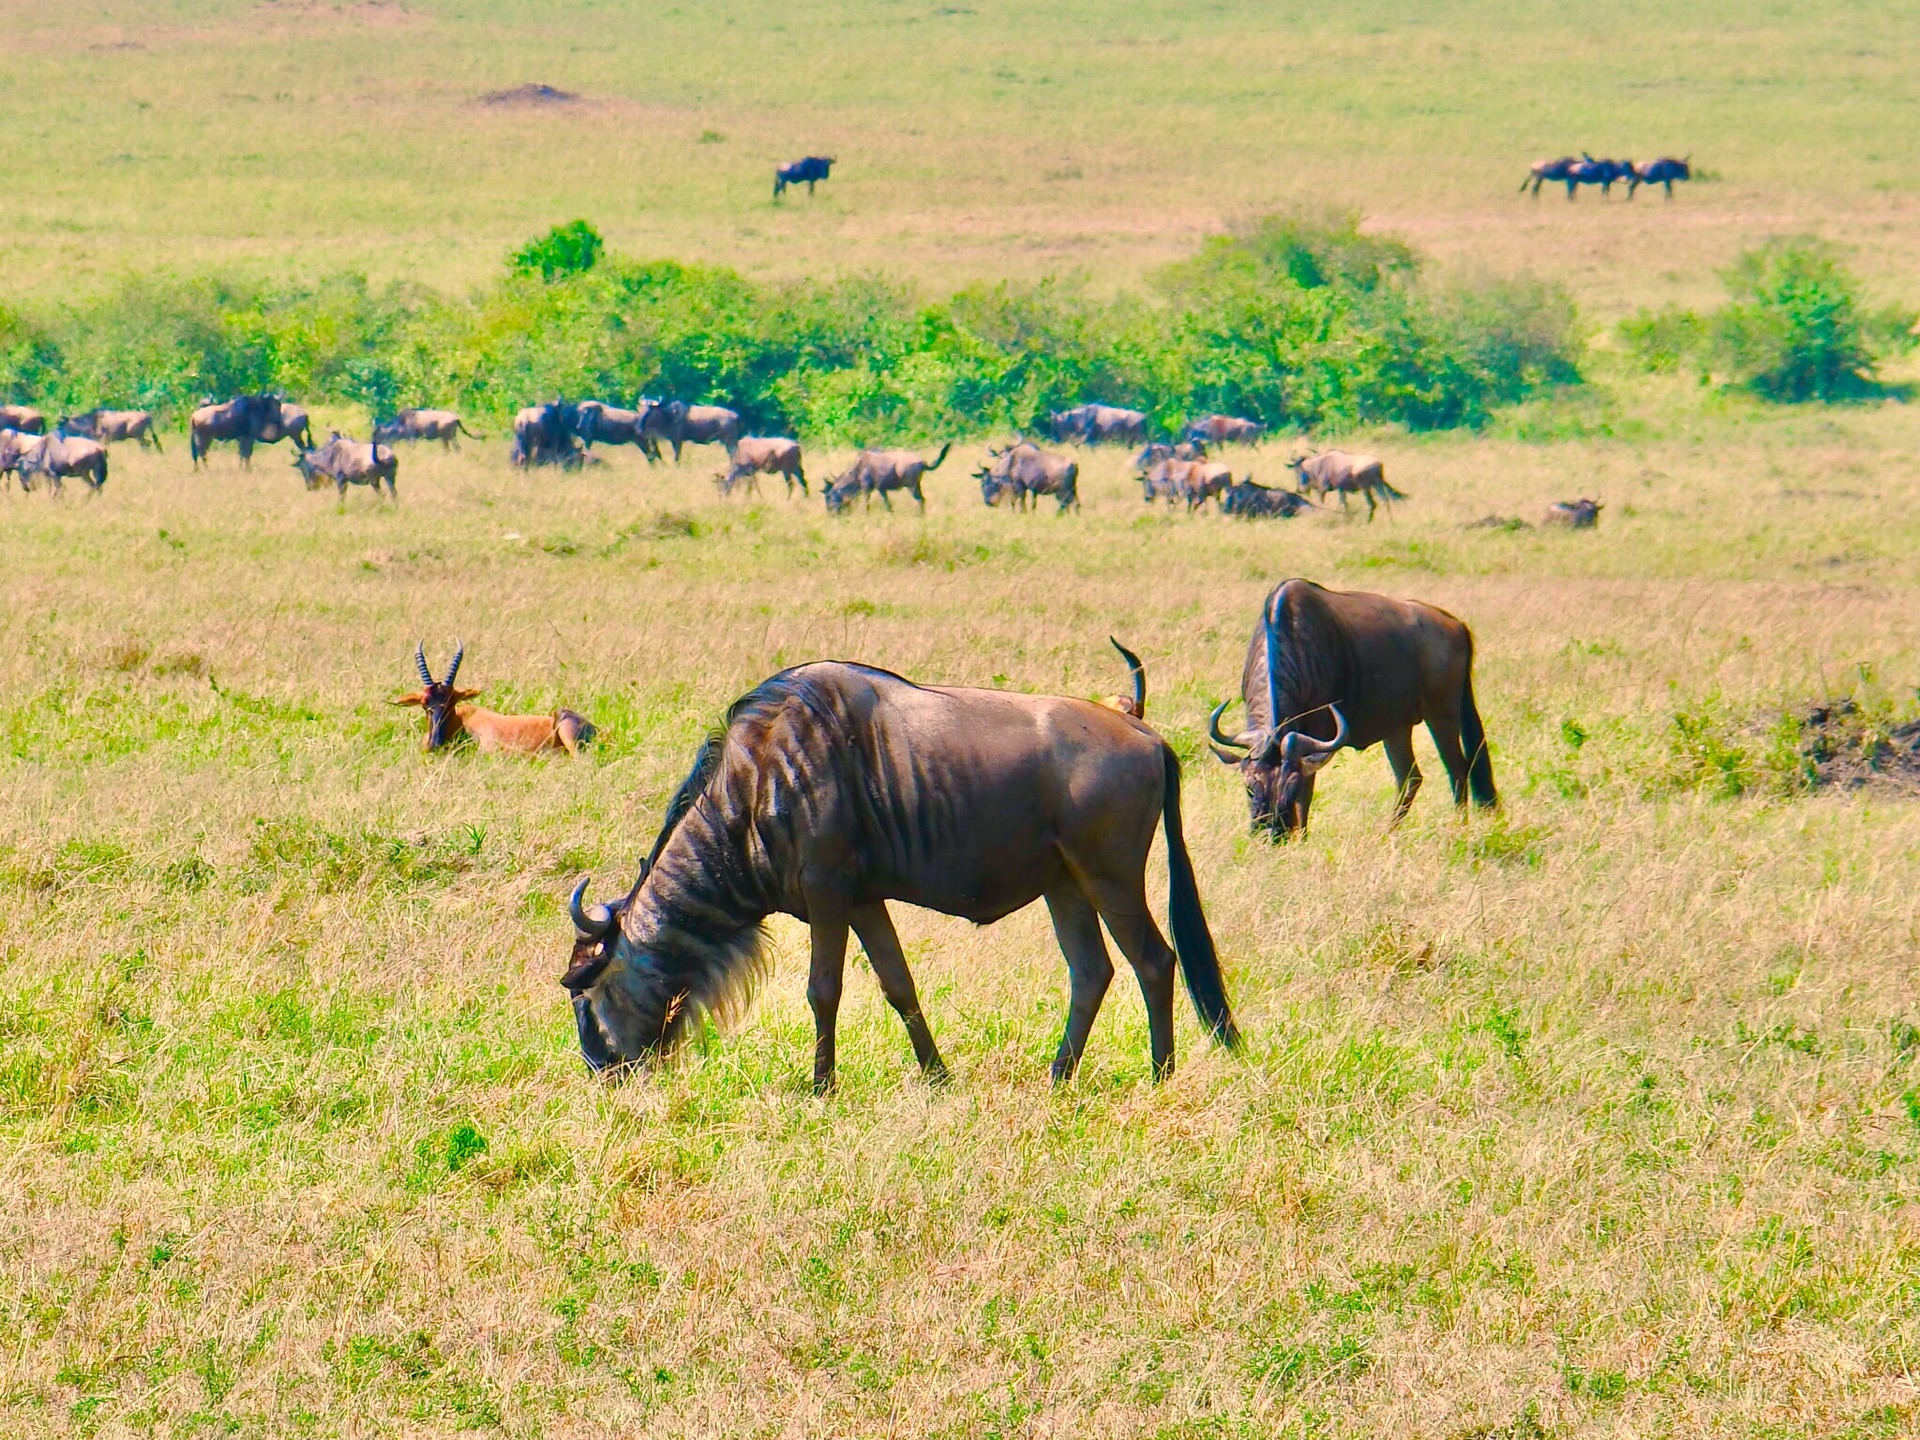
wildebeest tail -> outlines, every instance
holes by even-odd
[[[1115,638],[1110,636],[1110,642],[1128,666],[1133,687],[1134,717],[1145,720],[1147,689],[1144,667],[1138,656]]]
[[[1405,500],[1409,497],[1403,492],[1398,491],[1381,476],[1377,483],[1380,490],[1389,498],[1393,500]]]
[[[943,445],[934,460],[925,466],[925,473],[938,469],[947,457],[952,447],[952,442],[948,441]]]
[[[1241,1039],[1229,1005],[1214,943],[1201,905],[1195,874],[1184,840],[1180,807],[1180,764],[1172,748],[1162,744],[1164,782],[1163,823],[1167,845],[1170,880],[1168,912],[1174,947],[1196,1014],[1218,1044],[1238,1050]]]
[[[1474,802],[1481,807],[1494,807],[1498,802],[1490,756],[1481,719],[1475,701],[1470,668],[1462,689],[1460,725],[1462,746],[1468,762],[1469,789]]]
[[[460,433],[477,440],[485,440],[485,436],[467,429],[464,424],[463,420],[456,419],[456,430]]]

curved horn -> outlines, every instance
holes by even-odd
[[[1286,737],[1285,748],[1288,758],[1298,762],[1304,762],[1310,757],[1329,757],[1346,743],[1349,732],[1347,721],[1337,705],[1328,705],[1336,723],[1336,735],[1330,740],[1323,741],[1299,731],[1290,732]]]
[[[1223,733],[1219,726],[1219,719],[1231,702],[1223,701],[1218,704],[1211,713],[1208,724],[1208,731],[1210,739],[1223,746],[1244,749],[1251,748],[1252,732],[1242,732],[1239,736],[1230,737]]]
[[[464,655],[464,642],[458,642],[444,682],[448,687],[452,686]]]
[[[424,655],[424,641],[417,644],[416,655],[416,665],[420,676],[424,684],[430,686],[435,683],[429,667]]]
[[[602,934],[612,917],[611,911],[604,905],[583,906],[583,898],[590,882],[590,876],[582,876],[574,888],[569,899],[569,914],[579,934],[585,938],[596,938]]]

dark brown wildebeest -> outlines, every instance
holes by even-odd
[[[157,451],[162,449],[152,413],[147,411],[126,411],[98,408],[80,415],[63,417],[57,422],[56,429],[107,444],[131,440],[137,442],[143,450],[151,447]]]
[[[572,407],[572,428],[581,441],[589,447],[595,443],[612,444],[633,444],[651,461],[658,459],[658,449],[645,430],[646,413],[644,409],[626,409],[611,407],[601,402],[589,400],[580,402]]]
[[[556,401],[520,409],[514,420],[514,440],[510,455],[513,464],[521,468],[557,464],[566,469],[578,469],[585,461],[584,452],[573,431],[573,408]]]
[[[296,450],[293,465],[301,473],[309,491],[317,490],[329,481],[335,483],[342,502],[349,484],[369,486],[377,497],[384,482],[388,499],[396,499],[397,457],[391,446],[355,441],[332,431],[328,444],[315,449]]]
[[[424,688],[388,702],[397,706],[419,706],[425,710],[429,725],[425,749],[431,753],[469,734],[482,752],[525,754],[562,749],[573,755],[597,734],[594,725],[576,712],[561,707],[548,715],[505,715],[464,703],[480,693],[480,689],[455,689],[454,682],[464,654],[464,645],[458,645],[444,680],[435,680],[427,663],[423,643],[416,650],[416,667]]]
[[[862,497],[868,509],[874,495],[878,494],[887,510],[891,511],[890,492],[904,491],[913,496],[923,513],[925,506],[921,477],[941,466],[951,449],[949,442],[943,445],[935,458],[929,462],[917,452],[903,449],[861,451],[849,469],[825,487],[823,494],[827,509],[835,514],[844,512],[856,497]]]
[[[188,423],[190,457],[196,470],[208,456],[212,443],[219,441],[236,442],[243,467],[249,467],[253,448],[270,416],[277,426],[279,402],[275,396],[260,394],[239,396],[223,403],[206,402],[192,411]]]
[[[1626,179],[1635,173],[1632,160],[1595,159],[1587,154],[1580,159],[1571,163],[1564,178],[1569,201],[1574,200],[1578,185],[1594,185],[1600,187],[1604,199],[1610,197],[1612,183]]]
[[[1265,427],[1257,421],[1223,415],[1215,414],[1202,417],[1190,423],[1183,435],[1186,441],[1200,441],[1210,445],[1229,444],[1256,445],[1264,435]]]
[[[1136,474],[1143,474],[1155,464],[1168,459],[1183,461],[1201,460],[1207,458],[1207,447],[1202,440],[1184,440],[1179,443],[1153,442],[1146,444],[1133,458],[1131,464]]]
[[[1631,166],[1629,174],[1625,177],[1628,187],[1628,199],[1632,201],[1639,185],[1662,184],[1666,200],[1671,201],[1673,194],[1672,186],[1675,181],[1687,181],[1691,179],[1689,158],[1662,157],[1651,162]]]
[[[86,437],[64,435],[57,432],[39,439],[18,455],[18,473],[23,490],[32,488],[32,476],[46,475],[55,494],[62,490],[64,479],[78,476],[88,484],[92,493],[97,493],[109,478],[106,446]]]
[[[1348,495],[1359,492],[1367,500],[1369,524],[1373,520],[1377,505],[1376,498],[1389,502],[1409,498],[1385,482],[1383,463],[1375,456],[1333,450],[1291,459],[1287,465],[1297,473],[1297,489],[1302,493],[1318,493],[1322,498],[1331,493],[1339,493],[1343,514],[1348,509]]]
[[[1602,502],[1585,498],[1568,502],[1555,502],[1549,506],[1544,519],[1546,525],[1578,529],[1596,527],[1599,513],[1604,507]]]
[[[1145,442],[1148,417],[1141,412],[1098,404],[1086,404],[1049,415],[1048,422],[1055,439],[1061,441],[1077,441],[1084,444],[1121,443],[1141,444]]]
[[[1230,738],[1218,728],[1225,701],[1212,712],[1208,728],[1219,759],[1238,768],[1247,787],[1253,828],[1282,839],[1306,827],[1317,773],[1342,746],[1361,750],[1383,743],[1397,787],[1394,824],[1404,817],[1423,780],[1412,750],[1412,729],[1424,721],[1447,770],[1456,804],[1497,805],[1491,762],[1472,689],[1473,641],[1467,625],[1434,606],[1361,592],[1330,591],[1303,579],[1289,579],[1270,591],[1247,652],[1242,681],[1247,729]]]
[[[400,410],[389,419],[373,424],[371,438],[375,443],[438,441],[449,451],[459,449],[458,440],[461,435],[483,441],[485,437],[467,429],[458,414],[447,410],[407,408]]]
[[[1247,481],[1232,485],[1220,495],[1219,504],[1223,514],[1247,519],[1271,517],[1289,518],[1305,509],[1316,508],[1300,494],[1255,484],[1250,477]]]
[[[809,156],[791,164],[777,166],[772,197],[777,201],[788,186],[805,183],[811,197],[816,183],[829,179],[831,166],[835,163],[836,157]]]
[[[1542,184],[1566,182],[1569,168],[1576,163],[1576,157],[1568,154],[1552,159],[1545,159],[1534,162],[1530,169],[1529,175],[1520,188],[1520,192],[1525,193],[1530,187],[1536,201]]]
[[[1059,514],[1080,508],[1077,490],[1078,466],[1072,457],[1044,452],[1029,442],[1018,441],[1004,450],[987,452],[989,463],[973,473],[981,483],[984,504],[996,507],[1002,499],[1010,499],[1014,507],[1025,511],[1034,496],[1051,495],[1057,498]]]
[[[1222,1045],[1239,1041],[1182,831],[1178,757],[1146,724],[1088,700],[918,685],[858,663],[820,662],[780,672],[735,703],[668,807],[662,828],[630,892],[614,904],[583,906],[584,880],[570,905],[577,938],[564,985],[572,996],[581,1053],[596,1072],[669,1055],[697,1028],[697,1015],[736,1013],[765,964],[763,920],[775,912],[805,920],[813,938],[808,997],[815,1019],[814,1088],[824,1092],[834,1083],[836,1027],[848,930],[859,937],[886,998],[903,1020],[921,1070],[934,1081],[947,1076],[885,904],[895,900],[988,925],[1044,897],[1070,974],[1071,1002],[1052,1072],[1057,1083],[1073,1076],[1113,972],[1099,929],[1103,920],[1139,978],[1149,1019],[1153,1075],[1164,1079],[1174,1068],[1173,991],[1178,967],[1203,1026]],[[1147,908],[1146,866],[1156,821],[1166,829],[1171,949]]]
[[[718,444],[731,448],[741,437],[742,422],[738,413],[725,407],[705,405],[688,405],[678,400],[642,401],[643,432],[650,440],[666,442],[672,446],[675,462],[679,461],[683,446],[691,444]]]
[[[714,478],[722,496],[730,495],[738,484],[745,479],[754,495],[759,493],[758,475],[762,473],[780,473],[784,478],[789,499],[797,483],[803,496],[810,494],[804,473],[802,451],[798,441],[780,437],[742,437],[731,450],[729,469],[723,474],[716,474]]]
[[[5,404],[0,406],[0,428],[30,435],[43,435],[46,431],[46,419],[42,412],[30,406]]]

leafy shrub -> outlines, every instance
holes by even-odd
[[[537,274],[547,282],[591,270],[598,263],[604,247],[603,239],[586,220],[576,220],[564,225],[556,225],[545,236],[529,242],[510,257],[510,265],[515,272],[526,275]]]

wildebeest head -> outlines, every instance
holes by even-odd
[[[568,969],[561,979],[572,1000],[579,1043],[588,1066],[597,1072],[638,1062],[655,1048],[666,1021],[642,1018],[646,1007],[625,982],[631,966],[614,966],[623,917],[638,893],[651,865],[643,860],[637,880],[626,896],[606,903],[584,904],[590,877],[582,877],[570,896],[569,913],[575,927],[575,939]]]
[[[425,710],[429,724],[425,749],[430,752],[445,746],[457,730],[454,712],[457,705],[478,695],[480,690],[455,688],[454,682],[464,654],[464,644],[458,645],[443,681],[434,678],[426,660],[423,643],[416,648],[416,667],[424,688],[389,702],[399,706],[418,706]]]
[[[1278,637],[1270,611],[1265,620],[1269,727],[1229,737],[1220,730],[1219,721],[1229,701],[1216,706],[1209,719],[1209,731],[1215,754],[1222,762],[1237,767],[1246,786],[1253,830],[1266,832],[1271,840],[1287,839],[1306,828],[1317,775],[1348,740],[1348,723],[1336,704],[1327,706],[1335,723],[1335,735],[1326,741],[1292,728],[1307,715],[1282,716],[1278,683]]]

